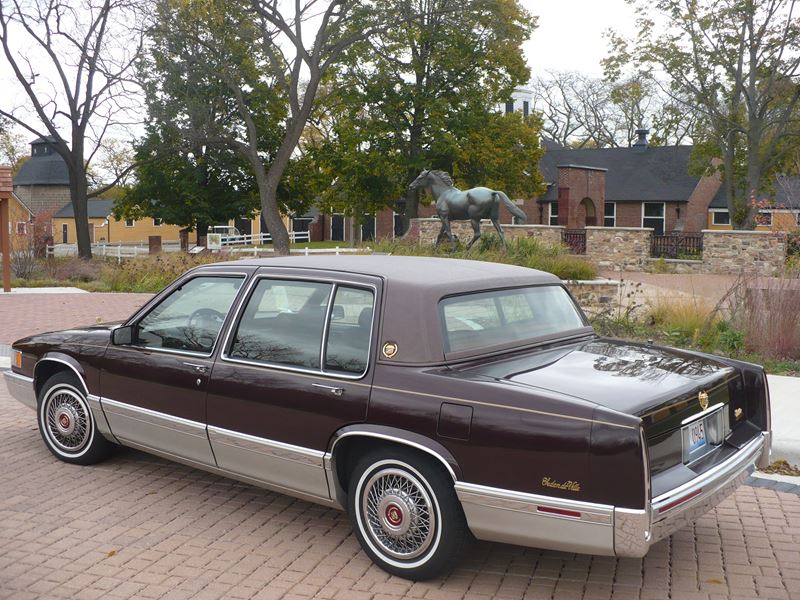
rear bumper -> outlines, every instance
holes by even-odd
[[[770,433],[763,432],[730,458],[687,483],[654,498],[647,509],[635,510],[506,490],[457,481],[455,487],[471,531],[478,539],[572,552],[633,557],[644,557],[652,544],[694,521],[711,510],[746,480],[752,467],[769,459]]]
[[[34,380],[29,377],[15,373],[10,370],[5,370],[3,373],[6,384],[12,397],[31,409],[36,410],[37,406],[37,400],[34,385]]]
[[[732,494],[748,477],[753,466],[763,466],[769,459],[770,435],[767,431],[759,435],[727,460],[690,481],[653,499],[648,510],[615,509],[615,554],[619,556],[638,557],[644,556],[652,544],[667,537],[676,531],[688,525],[717,506],[724,498]]]

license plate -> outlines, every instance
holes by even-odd
[[[699,421],[689,425],[687,434],[688,436],[688,447],[690,455],[703,448],[706,444],[704,420]]]

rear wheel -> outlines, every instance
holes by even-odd
[[[58,458],[65,462],[83,465],[93,464],[107,458],[114,446],[97,432],[94,419],[83,391],[75,376],[65,372],[59,372],[50,377],[42,387],[38,400],[38,421],[40,432],[47,448]]]
[[[357,462],[351,474],[348,497],[348,508],[354,529],[362,547],[374,562],[389,573],[413,580],[420,580],[434,577],[452,568],[460,557],[469,535],[462,509],[454,491],[452,480],[441,467],[409,450],[398,448],[370,452]]]

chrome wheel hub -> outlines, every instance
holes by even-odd
[[[79,452],[88,442],[90,435],[90,425],[88,409],[83,398],[75,392],[69,389],[59,389],[46,398],[44,407],[45,429],[50,439],[60,450],[71,453]]]
[[[386,468],[378,471],[365,483],[363,495],[362,509],[366,524],[367,533],[383,552],[393,557],[403,559],[412,559],[424,553],[434,539],[436,522],[430,496],[420,481],[410,473],[396,468]]]

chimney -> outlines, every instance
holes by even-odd
[[[647,136],[649,133],[649,129],[636,129],[635,132],[637,136],[637,141],[633,144],[632,148],[643,150],[647,148],[648,144],[647,140]]]

